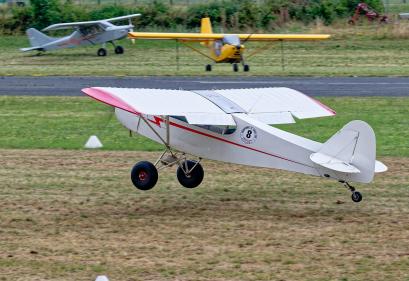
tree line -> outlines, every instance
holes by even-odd
[[[169,5],[169,1],[153,1],[145,4],[125,5],[103,5],[99,6],[93,5],[81,6],[77,5],[70,0],[63,1],[59,0],[31,0],[29,5],[22,7],[13,7],[6,12],[4,8],[0,20],[0,33],[5,34],[17,34],[22,33],[29,27],[40,29],[54,23],[104,19],[134,13],[141,13],[142,15],[137,21],[136,27],[140,30],[152,29],[157,30],[187,30],[196,29],[200,24],[200,19],[206,16],[210,17],[214,26],[222,30],[237,31],[273,31],[289,21],[298,21],[307,24],[315,20],[319,19],[328,25],[338,18],[348,18],[352,13],[360,0],[266,0],[262,1],[246,0],[225,0],[194,4],[188,6],[178,5]],[[369,0],[365,2],[378,11],[383,11],[382,0]]]

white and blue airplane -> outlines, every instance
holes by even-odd
[[[32,47],[24,48],[19,49],[24,52],[29,51],[48,51],[66,48],[72,48],[80,46],[85,46],[102,44],[102,47],[98,49],[97,54],[99,56],[107,56],[106,43],[109,42],[114,46],[116,54],[124,54],[124,48],[119,45],[115,45],[114,41],[119,40],[126,37],[128,33],[133,31],[133,27],[131,19],[140,16],[140,14],[132,14],[124,16],[101,20],[80,22],[62,23],[53,24],[43,29],[42,31],[47,31],[67,29],[74,29],[74,32],[67,36],[58,38],[49,36],[41,32],[34,28],[29,28],[26,32]],[[110,22],[116,21],[125,20],[129,20],[129,25],[115,25]]]

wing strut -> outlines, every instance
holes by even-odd
[[[183,41],[180,41],[182,44],[196,52],[210,59],[210,60],[215,61],[212,57],[208,55],[194,47],[190,45]]]

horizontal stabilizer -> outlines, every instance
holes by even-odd
[[[333,170],[344,173],[360,173],[360,170],[354,166],[339,159],[317,152],[319,153],[313,153],[310,157],[311,160],[315,163],[319,165],[327,168]]]
[[[383,162],[377,161],[375,163],[375,173],[379,173],[386,172],[388,170],[387,166],[382,163]]]
[[[36,47],[30,47],[28,48],[20,48],[20,51],[24,52],[36,50],[42,51],[43,49],[44,48]]]

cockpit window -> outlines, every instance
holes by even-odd
[[[223,37],[223,43],[226,44],[237,46],[240,45],[240,40],[238,36],[236,35],[227,35]]]
[[[228,135],[234,133],[236,129],[236,126],[226,126],[208,125],[195,125],[195,126],[223,135]],[[171,116],[171,117],[181,121],[187,123],[187,119],[183,116]]]

